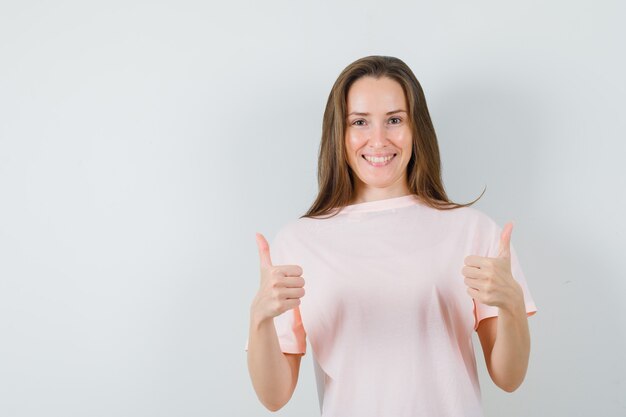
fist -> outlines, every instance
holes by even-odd
[[[300,305],[300,298],[305,296],[303,272],[301,267],[297,265],[273,265],[271,260],[269,244],[261,233],[256,233],[256,239],[259,253],[260,263],[260,287],[252,303],[250,311],[255,318],[260,321],[273,318],[288,310],[292,309]]]
[[[467,293],[474,299],[484,304],[510,310],[524,305],[523,296],[523,291],[520,285],[514,278],[512,274],[510,241],[514,223],[510,222],[505,225],[501,233],[498,256],[494,258],[471,255],[466,257],[464,261],[465,265],[461,272],[464,277],[464,281],[467,286]]]

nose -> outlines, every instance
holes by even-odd
[[[374,124],[371,129],[369,141],[372,146],[376,147],[381,146],[381,147],[385,145],[387,141],[387,132],[384,124]]]

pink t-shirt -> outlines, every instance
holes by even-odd
[[[327,219],[299,218],[288,223],[279,230],[270,246],[273,265],[296,264],[302,266],[306,292],[299,306],[273,318],[282,352],[305,353],[307,338],[313,354],[322,417],[372,416],[417,417],[483,417],[475,354],[471,336],[481,319],[498,315],[498,308],[474,302],[467,292],[461,271],[466,255],[497,257],[501,228],[490,217],[472,206],[443,211],[431,208],[412,195],[345,206],[337,216]],[[536,313],[536,307],[529,291],[514,246],[511,242],[512,275],[523,287],[527,314]]]

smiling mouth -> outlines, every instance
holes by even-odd
[[[393,153],[395,154],[384,156],[386,157],[378,157],[362,155],[362,158],[370,165],[375,167],[379,167],[384,166],[388,164],[394,159],[397,154],[398,153]]]

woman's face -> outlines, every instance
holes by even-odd
[[[400,83],[387,77],[377,79],[368,76],[357,79],[349,89],[347,99],[347,125],[345,133],[345,140],[348,162],[355,175],[357,194],[360,200],[368,200],[405,195],[410,192],[406,183],[406,169],[412,153],[412,135],[405,95]]]

